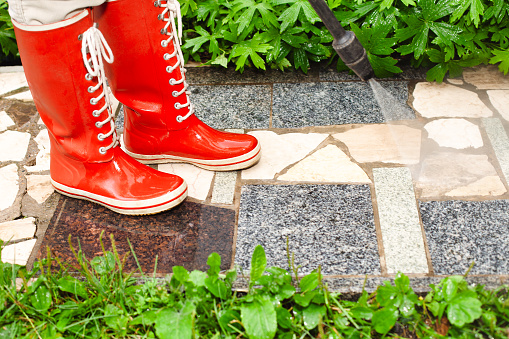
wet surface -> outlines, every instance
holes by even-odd
[[[53,254],[68,262],[76,263],[68,242],[69,235],[72,239],[72,243],[75,248],[80,247],[88,259],[103,253],[98,239],[102,231],[106,250],[111,250],[110,234],[113,234],[118,253],[122,256],[130,251],[130,242],[145,274],[153,272],[157,256],[157,273],[170,273],[173,266],[179,265],[191,270],[197,269],[204,270],[208,268],[206,262],[210,253],[215,252],[221,255],[223,269],[230,269],[235,221],[235,211],[186,201],[170,211],[155,215],[143,216],[127,216],[117,214],[99,205],[76,199],[61,197],[39,251],[38,257],[45,257],[47,245],[51,248]],[[126,262],[126,271],[136,270],[137,265],[131,254]]]

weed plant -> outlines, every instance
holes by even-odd
[[[235,270],[220,272],[221,257],[213,252],[207,260],[208,272],[194,271],[190,272],[181,266],[175,266],[171,277],[164,280],[145,275],[140,268],[137,272],[127,274],[122,270],[128,254],[121,257],[116,250],[114,239],[111,237],[112,251],[106,251],[101,237],[102,255],[89,260],[80,249],[71,248],[79,265],[79,274],[74,276],[69,273],[76,269],[49,254],[46,258],[35,263],[33,270],[0,261],[0,338],[169,338],[176,339],[199,338],[385,338],[507,338],[509,334],[509,295],[507,285],[491,291],[481,286],[469,285],[463,276],[450,276],[431,286],[431,292],[420,297],[411,289],[409,278],[402,274],[397,275],[393,284],[387,281],[373,293],[364,292],[354,301],[342,299],[341,294],[330,292],[322,279],[320,268],[301,278],[290,255],[290,271],[276,267],[267,268],[266,254],[261,246],[256,247],[252,257],[249,278],[238,277]],[[244,280],[246,284],[246,292],[239,292],[231,287]]]

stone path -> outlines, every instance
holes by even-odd
[[[369,290],[400,271],[409,275],[415,289],[422,290],[443,276],[464,273],[474,261],[469,280],[493,287],[509,281],[509,79],[491,66],[465,70],[463,78],[448,80],[442,84],[426,83],[423,72],[412,70],[378,83],[404,107],[396,117],[379,105],[369,85],[348,74],[316,66],[308,74],[271,71],[264,73],[248,70],[241,75],[229,70],[191,67],[188,76],[198,116],[213,127],[255,135],[262,144],[262,159],[255,167],[237,172],[215,173],[184,164],[157,165],[159,170],[180,175],[189,183],[189,197],[185,203],[171,211],[154,216],[140,217],[119,216],[97,205],[60,196],[51,189],[49,173],[49,139],[33,103],[21,68],[0,69],[0,239],[10,242],[2,252],[2,260],[30,265],[38,257],[45,255],[47,245],[57,255],[72,261],[67,241],[70,235],[75,245],[80,244],[89,258],[102,252],[96,240],[101,231],[114,235],[120,252],[128,253],[130,240],[144,269],[153,271],[156,255],[158,259],[158,274],[170,273],[172,265],[182,265],[190,269],[206,269],[206,257],[214,250],[222,255],[224,269],[235,267],[248,272],[251,252],[258,243],[264,245],[270,265],[288,266],[287,251],[292,252],[302,275],[320,266],[332,290],[357,293],[364,286]],[[121,104],[116,103],[117,127],[121,131],[123,120]],[[129,258],[127,266],[134,269],[136,263]]]

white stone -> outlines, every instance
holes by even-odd
[[[449,78],[448,77],[447,82],[454,85],[463,85],[464,83],[464,81],[462,79],[458,78]]]
[[[177,175],[183,178],[186,182],[188,186],[188,196],[200,200],[205,200],[209,193],[214,175],[214,172],[202,169],[190,164],[158,164],[158,170],[163,172]]]
[[[216,172],[214,181],[214,185],[211,199],[211,203],[220,204],[233,204],[234,202],[235,191],[237,178],[237,171],[230,171],[226,172]]]
[[[476,118],[492,116],[492,111],[481,101],[476,93],[451,85],[443,83],[441,84],[435,83],[421,82],[417,84],[413,93],[414,99],[413,106],[422,116],[427,118],[446,117],[459,117]]]
[[[33,101],[33,97],[30,90],[22,92],[6,97],[8,99],[18,100],[27,101]]]
[[[470,196],[492,196],[501,190],[506,189],[502,186],[494,190],[493,185],[487,186],[483,186],[479,184],[479,180],[490,180],[484,178],[497,176],[497,172],[486,155],[479,155],[463,153],[441,152],[436,152],[431,154],[422,162],[422,166],[417,174],[418,177],[416,186],[422,190],[421,197],[438,197],[453,192],[457,193],[459,189]],[[471,187],[467,188],[464,187],[471,185]]]
[[[453,197],[458,196],[483,196],[481,195],[498,196],[503,194],[507,192],[506,191],[505,187],[501,180],[498,176],[488,176],[463,187],[458,188],[445,193],[445,195]]]
[[[317,151],[296,164],[285,173],[277,178],[278,180],[287,181],[331,182],[352,183],[371,183],[371,181],[364,171],[357,164],[353,163],[347,155],[337,147],[333,145],[329,145]]]
[[[40,151],[38,153],[36,157],[36,165],[32,166],[25,166],[25,167],[29,173],[48,171],[50,168],[50,143],[48,131],[46,129],[39,131],[39,133],[34,139],[36,142]]]
[[[27,178],[27,194],[29,195],[40,204],[47,200],[54,190],[53,185],[52,187],[50,175],[29,175],[25,178]]]
[[[247,133],[256,137],[259,141],[261,145],[261,158],[259,163],[248,169],[242,171],[242,179],[273,179],[275,175],[288,166],[302,159],[316,148],[322,142],[329,136],[326,134],[321,134],[311,133],[307,134],[299,133],[291,133],[278,135],[270,131],[255,131]]]
[[[5,131],[7,128],[15,125],[14,121],[13,121],[5,111],[1,111],[0,114],[0,132]]]
[[[439,119],[426,124],[424,127],[428,133],[428,136],[435,141],[442,147],[449,147],[459,149],[463,149],[471,147],[478,148],[483,146],[483,142],[480,130],[478,126],[464,119]]]
[[[495,108],[502,116],[506,121],[509,121],[509,90],[489,90],[491,91],[487,91],[487,93],[491,102]]]
[[[466,82],[471,84],[475,86],[479,89],[509,89],[509,75],[505,75],[499,71],[498,67],[494,65],[489,65],[487,66],[479,66],[474,68],[470,68],[464,69],[463,73],[463,77]]]
[[[18,185],[19,181],[18,170],[17,166],[14,164],[10,164],[10,165],[0,168],[0,186],[2,191],[0,195],[0,211],[5,209],[9,207],[14,203],[18,193],[19,189]]]
[[[0,134],[0,161],[22,161],[25,157],[28,147],[30,139],[30,134],[16,131],[6,131]]]
[[[4,248],[1,253],[2,255],[2,261],[8,263],[24,266],[27,262],[34,247],[37,240],[36,239],[32,239],[26,241],[14,244],[9,245]]]
[[[4,94],[15,90],[24,87],[29,87],[24,73],[22,72],[15,72],[13,73],[0,73],[0,94]]]
[[[42,119],[42,118],[39,117],[38,121],[37,122],[38,125],[44,125],[44,123]]]
[[[377,162],[407,164],[415,164],[419,162],[421,145],[421,130],[408,127],[403,125],[385,124],[373,124],[350,130],[346,132],[332,135],[334,138],[346,144],[351,155],[357,162],[365,163],[368,162]]]
[[[35,219],[32,217],[26,218],[0,223],[0,239],[5,242],[31,238],[34,236],[36,230]]]

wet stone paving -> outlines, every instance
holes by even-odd
[[[264,245],[269,264],[288,268],[288,252],[292,253],[302,275],[319,267],[331,290],[350,292],[373,289],[399,272],[409,275],[413,288],[422,292],[445,275],[464,274],[474,262],[468,281],[494,287],[509,281],[509,79],[492,66],[466,69],[461,78],[447,79],[441,84],[425,82],[425,71],[409,69],[393,78],[380,80],[379,85],[396,99],[391,105],[379,104],[371,87],[350,74],[315,65],[308,73],[246,70],[243,74],[219,68],[189,68],[187,73],[197,116],[213,127],[256,136],[262,145],[262,157],[257,166],[237,172],[212,172],[185,164],[162,164],[152,166],[158,170],[183,176],[189,186],[189,196],[184,203],[169,211],[155,215],[138,217],[118,215],[99,205],[62,196],[52,190],[49,172],[49,135],[37,112],[21,67],[0,67],[0,239],[6,242],[1,260],[30,266],[48,250],[68,262],[75,262],[68,240],[76,247],[80,246],[88,259],[103,253],[98,238],[102,232],[106,249],[111,249],[110,236],[114,237],[117,249],[122,256],[133,248],[144,272],[153,272],[157,264],[157,275],[166,276],[176,264],[191,269],[207,270],[207,256],[214,251],[222,255],[222,269],[236,268],[242,275],[249,271],[251,254],[256,244]],[[123,107],[114,100],[117,130],[122,133]],[[136,270],[136,262],[132,256],[125,262],[128,270]],[[390,110],[398,105],[402,107],[396,114]],[[245,288],[242,278],[236,287]]]

